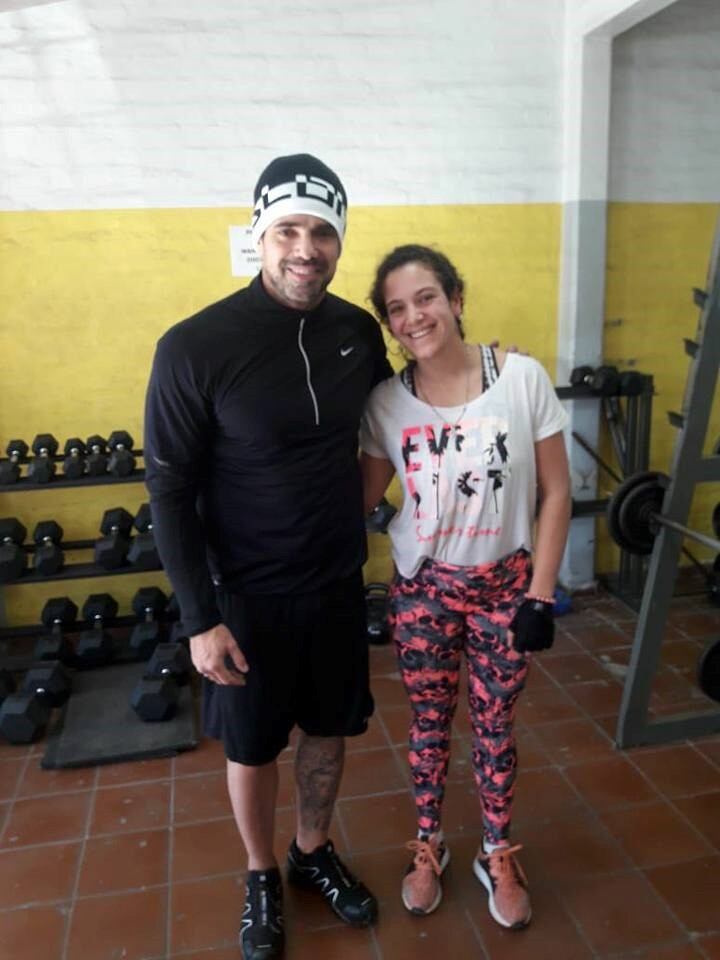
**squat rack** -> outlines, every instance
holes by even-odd
[[[682,546],[682,534],[664,525],[660,525],[652,550],[616,728],[616,743],[621,748],[644,744],[655,744],[720,732],[720,710],[678,714],[662,719],[648,719],[648,710],[652,685],[657,669]],[[663,500],[662,515],[672,521],[686,526],[696,484],[720,481],[720,455],[702,456],[720,367],[720,219],[716,228],[705,291],[693,290],[694,302],[701,309],[695,340],[685,340],[685,351],[691,359],[681,413],[669,412],[670,423],[679,430],[671,460],[670,481]]]

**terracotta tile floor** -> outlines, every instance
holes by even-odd
[[[718,960],[720,956],[720,736],[619,752],[612,741],[635,615],[615,599],[601,594],[575,600],[575,611],[559,621],[559,639],[552,651],[537,658],[518,716],[520,765],[515,812],[515,839],[525,845],[521,859],[531,882],[535,919],[523,933],[506,933],[489,918],[484,892],[469,869],[480,836],[478,808],[471,777],[469,727],[464,713],[457,714],[452,767],[447,791],[445,827],[453,854],[442,908],[425,920],[407,915],[399,901],[399,882],[408,858],[402,844],[413,834],[413,810],[404,755],[408,712],[390,648],[370,648],[378,709],[367,736],[350,742],[343,788],[333,829],[337,846],[381,900],[381,919],[375,930],[347,930],[311,894],[290,891],[287,898],[288,960],[421,960],[425,958],[496,960]],[[204,741],[198,749],[175,758],[72,771],[44,772],[39,766],[43,743],[27,748],[0,746],[0,960],[239,960],[235,943],[243,888],[244,856],[226,800],[222,754],[216,743]],[[690,598],[673,602],[661,667],[653,687],[652,708],[659,715],[701,704],[692,677],[702,638],[720,635],[720,611]],[[281,857],[294,831],[292,748],[282,755],[277,852]]]

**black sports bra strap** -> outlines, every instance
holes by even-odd
[[[499,373],[495,356],[493,349],[487,345],[481,344],[480,347],[482,356],[483,374],[483,382],[484,390],[487,390],[498,379]]]

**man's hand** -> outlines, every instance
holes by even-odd
[[[194,666],[201,675],[218,684],[241,686],[245,684],[245,675],[249,668],[246,660],[229,629],[222,623],[203,633],[190,637],[191,656]]]

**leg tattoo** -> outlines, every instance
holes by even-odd
[[[313,737],[301,733],[296,752],[295,771],[297,790],[299,832],[305,836],[314,835],[323,835],[318,843],[323,843],[326,838],[332,816],[343,768],[345,743],[343,738],[335,737]]]

